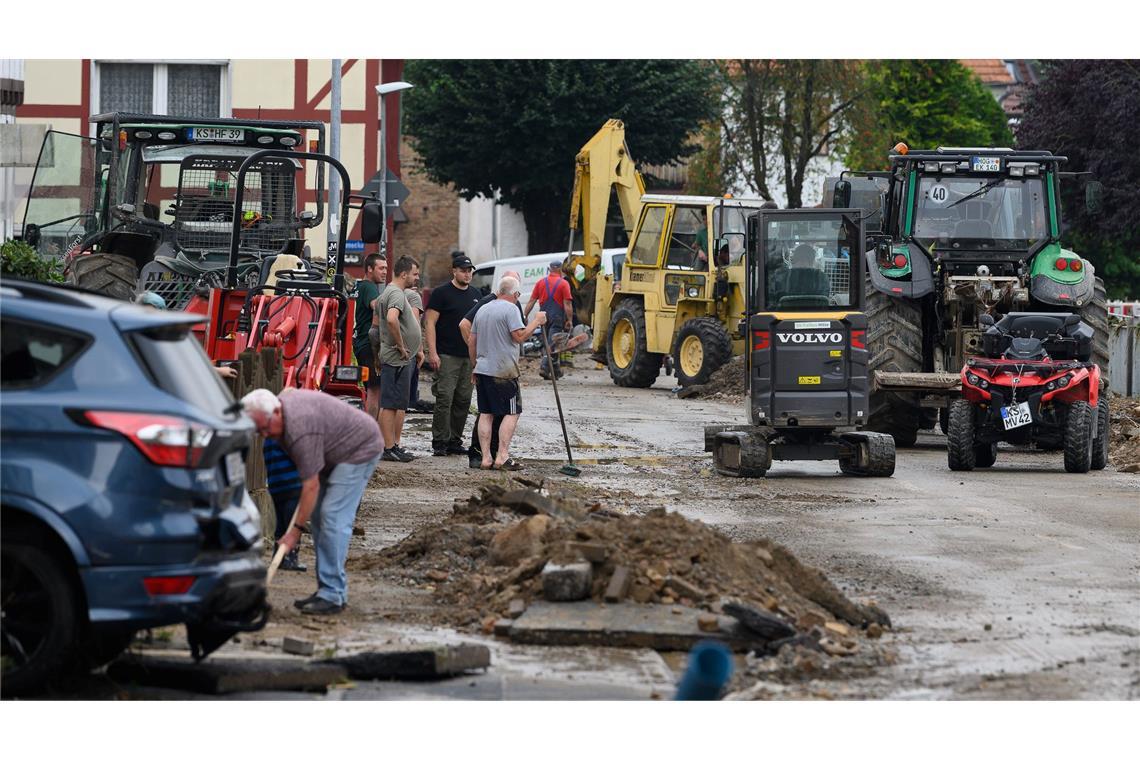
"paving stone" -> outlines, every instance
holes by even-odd
[[[568,602],[581,600],[589,596],[592,579],[592,566],[587,562],[559,565],[548,562],[541,573],[544,597],[547,601],[558,602]]]
[[[599,564],[604,563],[608,556],[608,548],[603,544],[594,542],[582,541],[572,541],[567,543],[567,549],[577,552],[586,560],[594,564]]]
[[[326,692],[328,685],[348,678],[346,668],[332,663],[315,663],[289,658],[242,659],[214,658],[195,663],[190,657],[163,657],[131,655],[115,661],[108,668],[108,677],[116,681],[147,686],[172,688],[208,694],[225,694],[250,691],[307,691]]]
[[[490,667],[490,651],[486,646],[474,644],[458,644],[387,650],[372,650],[352,655],[334,658],[323,661],[344,668],[350,677],[359,680],[430,680],[460,675],[468,671]]]
[[[633,580],[633,576],[629,571],[628,567],[620,565],[613,568],[613,573],[610,577],[610,585],[605,587],[605,598],[606,602],[621,602],[629,592],[629,583]]]
[[[286,636],[283,640],[282,648],[284,652],[297,655],[306,656],[312,655],[315,649],[315,645],[312,641]]]
[[[683,579],[673,575],[669,575],[665,579],[664,583],[665,587],[673,591],[680,597],[685,597],[697,601],[701,601],[709,595],[706,592],[693,584]]]
[[[527,606],[525,601],[521,598],[516,598],[511,601],[509,605],[507,614],[509,618],[514,619],[522,615],[525,611]]]

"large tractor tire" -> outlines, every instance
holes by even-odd
[[[140,273],[134,260],[126,255],[93,253],[77,256],[72,262],[66,279],[67,283],[122,300],[132,300]]]
[[[1092,466],[1094,437],[1093,433],[1094,415],[1098,412],[1086,402],[1078,401],[1070,405],[1067,416],[1064,444],[1064,466],[1066,471],[1072,473],[1087,473]]]
[[[678,332],[673,351],[673,364],[676,377],[680,386],[698,385],[706,383],[714,372],[730,360],[732,353],[732,341],[727,331],[721,322],[711,317],[698,317],[685,322]]]
[[[1098,276],[1094,280],[1093,298],[1080,309],[1079,314],[1082,320],[1094,330],[1091,360],[1099,365],[1102,375],[1102,386],[1106,386],[1109,375],[1109,330],[1106,289],[1103,280]]]
[[[646,318],[643,304],[637,299],[628,298],[621,301],[613,311],[607,336],[607,363],[611,377],[616,385],[624,387],[649,387],[655,382],[659,374],[664,354],[647,352]]]
[[[969,402],[963,399],[956,399],[950,404],[947,435],[948,468],[955,471],[972,471],[977,463],[976,459],[978,448],[975,443],[974,408]]]
[[[923,372],[922,328],[920,307],[915,303],[890,296],[875,289],[868,276],[865,280],[867,328],[867,346],[869,351],[868,374],[872,377],[876,370],[888,372]],[[914,445],[923,420],[922,410],[916,394],[874,391],[870,399],[870,411],[867,429],[892,434],[898,447],[909,447]]]

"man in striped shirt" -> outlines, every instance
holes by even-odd
[[[294,463],[282,446],[275,439],[265,438],[263,452],[266,470],[268,491],[273,501],[276,517],[275,540],[279,541],[286,531],[296,509],[300,497],[301,487],[301,480]],[[281,563],[280,569],[303,572],[307,570],[307,566],[301,563],[298,556],[298,548],[294,548],[286,554]]]

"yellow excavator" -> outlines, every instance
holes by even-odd
[[[762,200],[648,194],[626,145],[624,123],[610,119],[578,152],[570,220],[570,252],[562,270],[569,274],[578,322],[592,325],[594,357],[606,363],[617,386],[648,387],[656,381],[663,365],[672,369],[681,386],[705,383],[714,371],[745,348],[739,325],[744,309],[744,257],[748,218],[766,203]],[[612,193],[616,192],[630,243],[619,275],[600,272],[606,218]],[[574,235],[581,219],[583,251],[573,252]]]

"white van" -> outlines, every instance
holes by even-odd
[[[489,261],[476,266],[472,281],[473,286],[485,293],[495,292],[504,272],[508,270],[515,270],[521,275],[520,289],[521,301],[525,304],[537,283],[548,274],[550,261],[564,261],[568,255],[564,252],[540,254]],[[602,256],[602,275],[613,275],[617,272],[615,280],[620,279],[620,272],[627,252],[626,248],[603,249]],[[564,276],[573,276],[571,272],[564,272]]]

